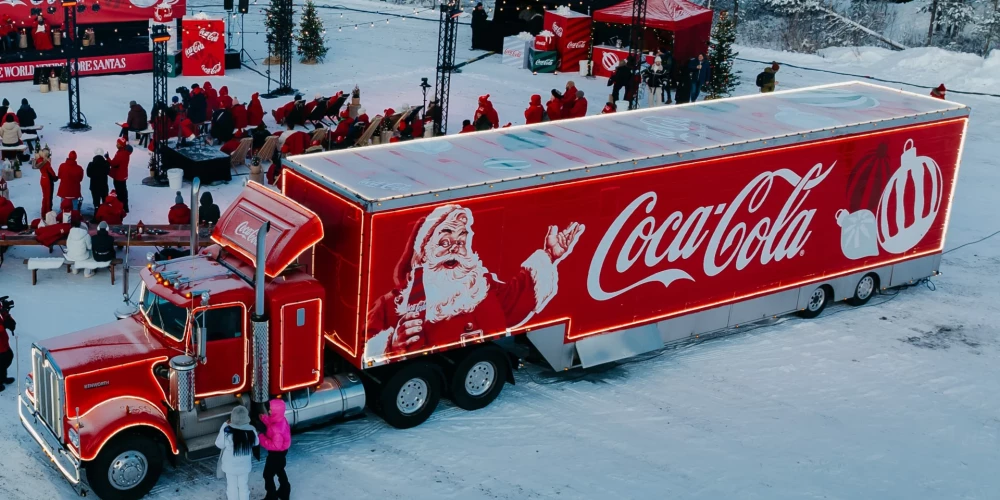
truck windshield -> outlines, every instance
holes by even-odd
[[[179,341],[183,338],[187,321],[188,311],[186,308],[179,307],[160,297],[148,290],[143,289],[142,310],[152,325],[174,339]]]

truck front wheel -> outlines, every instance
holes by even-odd
[[[436,408],[440,399],[441,389],[441,377],[437,369],[432,365],[426,362],[414,362],[403,367],[393,374],[380,389],[379,398],[379,410],[384,420],[392,426],[399,429],[411,428],[426,421]]]
[[[508,363],[502,348],[488,344],[471,351],[457,364],[450,385],[451,400],[459,407],[466,410],[476,410],[487,406],[498,397],[504,386],[507,376]]]
[[[126,432],[111,439],[104,447],[95,459],[86,465],[88,482],[98,497],[104,500],[131,500],[141,498],[149,492],[157,481],[162,471],[163,461],[163,454],[158,444],[152,439],[140,433]]]

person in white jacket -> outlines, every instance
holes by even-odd
[[[249,490],[248,481],[252,466],[252,447],[259,445],[256,429],[251,425],[248,409],[240,404],[232,410],[230,419],[221,427],[215,443],[218,448],[222,450],[218,467],[225,473],[227,481],[227,500],[249,500]]]
[[[79,273],[79,269],[78,264],[92,260],[92,240],[87,227],[86,223],[82,223],[80,227],[75,227],[71,229],[67,237],[66,248],[66,259],[73,262],[72,271],[75,275]],[[92,277],[95,271],[91,268],[87,268],[84,272],[84,277]]]

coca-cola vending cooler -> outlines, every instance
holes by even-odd
[[[586,14],[565,10],[559,11],[545,11],[543,29],[554,33],[557,39],[556,49],[559,54],[560,60],[559,71],[577,71],[579,67],[579,62],[587,58],[591,41],[592,18]]]

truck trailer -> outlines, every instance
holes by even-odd
[[[969,113],[964,105],[864,83],[839,84],[286,158],[276,188],[250,182],[212,230],[212,245],[190,257],[150,262],[142,271],[138,303],[112,323],[37,342],[31,350],[32,369],[19,400],[20,421],[70,482],[105,499],[141,497],[153,487],[166,461],[213,451],[215,434],[236,404],[260,409],[270,398],[283,397],[293,429],[360,414],[369,406],[394,428],[414,427],[427,419],[443,396],[465,410],[478,410],[496,399],[527,351],[557,370],[599,365],[789,312],[813,318],[834,300],[862,306],[881,290],[913,283],[938,273]]]

